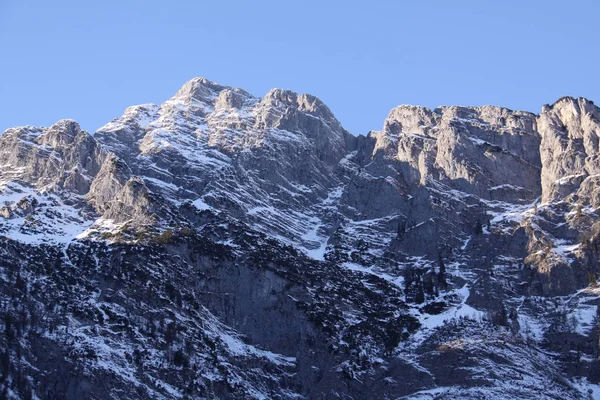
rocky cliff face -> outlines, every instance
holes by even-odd
[[[600,132],[600,110],[591,101],[581,98],[577,99],[566,97],[561,99],[551,106],[544,106],[539,119],[539,127],[542,138],[540,152],[543,162],[542,186],[543,194],[543,201],[548,202],[560,200],[577,194],[581,202],[598,206],[594,188],[599,170],[598,157],[598,136]]]
[[[24,127],[10,129],[2,135],[2,151],[0,155],[0,162],[2,166],[2,180],[25,181],[41,191],[56,191],[60,187],[82,195],[89,191],[91,178],[96,175],[105,157],[105,153],[93,138],[87,133],[82,131],[76,122],[63,119],[48,129]]]
[[[533,114],[488,106],[478,108],[472,107],[443,107],[432,111],[423,107],[401,106],[393,109],[385,122],[383,130],[376,135],[375,152],[382,151],[387,157],[402,162],[408,185],[426,185],[430,181],[438,181],[466,193],[473,194],[481,198],[513,201],[535,199],[539,194],[541,165],[539,152],[540,136],[536,129],[536,118]]]
[[[600,109],[585,99],[563,98],[537,115],[493,106],[428,108],[401,105],[391,111],[381,130],[362,136],[349,135],[319,98],[276,88],[259,99],[244,91],[196,77],[163,104],[133,106],[91,136],[72,121],[61,121],[49,128],[15,127],[0,135],[0,274],[2,318],[1,389],[6,398],[420,398],[533,398],[585,398],[598,387],[598,246],[599,242],[597,168]]]

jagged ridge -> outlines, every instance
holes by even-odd
[[[5,286],[20,278],[18,290],[5,290],[6,303],[30,293],[29,312],[6,306],[5,315],[46,313],[44,304],[61,300],[61,314],[53,310],[42,325],[19,325],[18,335],[24,335],[28,363],[48,364],[39,358],[37,335],[45,329],[92,331],[101,326],[98,319],[80,314],[82,304],[92,304],[92,309],[127,309],[108,316],[110,330],[124,322],[138,333],[126,339],[125,332],[109,340],[128,354],[142,349],[156,355],[126,366],[107,353],[76,362],[85,371],[60,384],[57,395],[75,398],[99,393],[97,383],[109,381],[116,391],[127,381],[138,389],[125,391],[127,397],[177,398],[188,392],[192,397],[251,397],[414,396],[432,393],[448,398],[477,396],[527,398],[544,389],[550,398],[576,398],[597,380],[596,322],[598,254],[597,200],[598,108],[586,99],[563,98],[537,115],[493,106],[425,108],[401,105],[391,111],[381,130],[366,136],[351,136],[318,98],[276,88],[261,98],[196,77],[164,104],[134,106],[90,137],[72,121],[61,121],[50,128],[12,128],[0,136],[0,195],[6,204],[0,211],[0,228],[4,245]],[[81,284],[100,294],[103,302],[65,290],[48,300],[30,289],[47,265],[56,265],[55,284],[82,268]],[[101,330],[90,343],[90,334],[72,336],[73,344],[61,344],[58,335],[43,335],[68,364],[68,353],[89,342],[97,353],[110,332]],[[155,316],[162,321],[157,340],[148,346],[147,304],[136,292],[149,284],[156,289]],[[9,350],[3,390],[29,391],[20,377],[37,373],[21,365]],[[213,358],[210,369],[193,370],[200,361],[180,358],[185,345]],[[128,296],[141,303],[133,307],[121,296],[108,295],[125,278]],[[237,370],[260,360],[266,379]],[[231,328],[246,335],[251,344],[232,346]],[[576,347],[583,355],[576,359],[552,356],[547,350],[565,354]],[[179,369],[195,383],[187,387],[168,368]],[[126,272],[121,254],[143,254],[146,261],[126,261]],[[4,320],[6,345],[13,350],[14,333]],[[50,395],[45,383],[33,388],[38,396]],[[459,364],[466,373],[455,376],[448,365]],[[140,374],[150,367],[153,379],[143,381]],[[166,287],[164,275],[180,270]],[[188,308],[193,304],[203,305],[196,315]],[[107,376],[127,370],[126,379]],[[153,360],[176,364],[158,368]],[[235,363],[241,346],[246,359]],[[204,327],[197,331],[188,324],[192,320]],[[38,263],[23,254],[38,253]],[[552,312],[541,304],[553,301]],[[513,380],[519,374],[529,385]]]

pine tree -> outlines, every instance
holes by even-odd
[[[402,220],[403,221],[399,222],[397,229],[397,235],[398,239],[402,239],[404,235],[406,227],[406,221]]]
[[[414,278],[414,272],[412,268],[413,267],[406,267],[404,271],[403,278],[404,276],[404,288],[406,294],[409,290],[413,282]]]
[[[416,284],[416,288],[415,303],[419,304],[424,302],[425,300],[425,296],[423,288],[423,285],[421,281],[421,277],[417,275]]]
[[[7,378],[10,372],[10,356],[7,348],[4,352],[0,353],[0,368],[2,373],[1,377],[1,381],[5,381]]]
[[[504,326],[508,326],[508,313],[503,303],[501,309],[492,316],[492,323],[495,325]]]
[[[175,340],[177,336],[177,326],[175,322],[172,322],[167,325],[167,327],[165,335],[165,340],[169,345],[173,343]]]
[[[5,334],[6,340],[11,341],[14,337],[12,326],[13,324],[13,319],[10,313],[6,312],[4,316]]]
[[[483,228],[482,224],[480,220],[478,220],[476,225],[475,228],[475,234],[479,235],[483,233]]]
[[[438,282],[441,286],[445,287],[447,285],[446,278],[446,267],[441,254],[439,254],[438,257],[438,261],[439,271],[437,275],[438,277]]]

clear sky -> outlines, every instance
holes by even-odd
[[[600,103],[600,0],[543,1],[535,0],[433,0],[359,1],[313,0],[291,1],[112,0],[94,1],[70,0],[0,0],[0,132],[14,125],[49,125],[61,118],[73,118],[91,132],[122,113],[128,105],[165,101],[186,81],[197,75],[262,96],[273,86],[319,96],[351,133],[364,134],[373,129],[380,129],[389,110],[400,103],[433,107],[452,104],[467,105],[495,104],[534,112],[564,95],[583,96]]]

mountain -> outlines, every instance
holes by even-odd
[[[15,127],[0,135],[0,386],[2,398],[27,399],[401,399],[530,399],[600,399],[599,324],[600,165],[599,160],[600,109],[587,99],[566,97],[542,108],[540,115],[493,106],[428,108],[402,105],[390,111],[381,129],[364,136],[352,136],[317,97],[274,88],[262,98],[197,77],[164,103],[133,106],[91,135],[68,119],[47,128]]]

